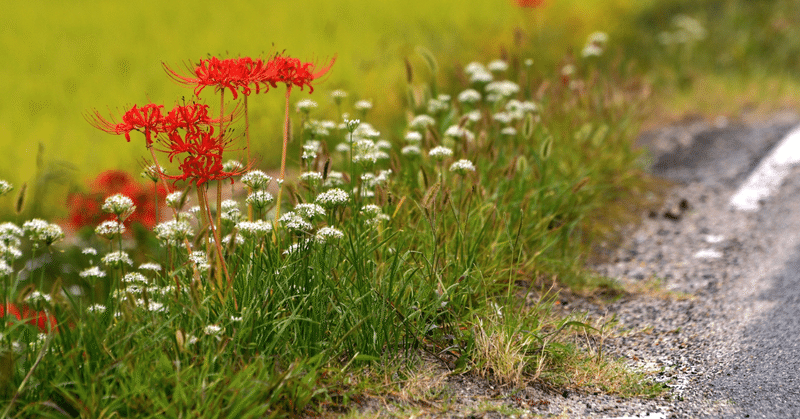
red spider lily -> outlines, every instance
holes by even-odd
[[[516,0],[517,4],[522,7],[530,8],[534,8],[538,7],[544,3],[544,0]]]
[[[162,64],[169,76],[180,84],[191,85],[195,86],[194,93],[197,97],[205,87],[212,86],[221,89],[229,89],[233,95],[235,100],[238,96],[238,89],[246,79],[244,68],[237,59],[225,59],[221,60],[215,56],[209,59],[200,61],[193,71],[195,77],[182,76],[168,66],[164,62]]]
[[[195,130],[202,126],[206,126],[220,122],[211,118],[208,114],[209,105],[195,104],[177,106],[170,111],[164,119],[164,124],[165,132],[171,133],[178,129],[183,129],[189,131]]]
[[[105,132],[118,135],[124,133],[127,141],[131,142],[130,132],[135,130],[144,132],[147,146],[149,147],[153,144],[152,136],[164,131],[163,130],[163,117],[161,113],[162,105],[149,104],[140,108],[135,105],[123,115],[121,123],[117,123],[112,120],[108,120],[101,116],[98,111],[94,111],[94,115],[88,116],[86,119],[95,127]]]
[[[48,332],[48,323],[50,324],[51,330],[56,331],[57,329],[57,321],[54,315],[49,315],[44,311],[33,311],[26,305],[22,305],[22,311],[14,304],[7,304],[9,305],[0,304],[0,317],[5,317],[7,312],[15,317],[20,321],[24,321],[28,324],[36,326],[42,332]]]
[[[262,83],[268,83],[274,87],[280,82],[285,83],[287,87],[296,86],[302,90],[306,86],[310,87],[309,93],[313,93],[312,81],[321,77],[326,74],[335,62],[336,58],[335,56],[328,65],[322,68],[317,71],[316,64],[309,62],[302,62],[298,59],[289,57],[277,56],[270,63],[272,71],[265,74],[262,78]]]
[[[182,154],[186,154],[179,166],[182,174],[173,176],[164,175],[165,178],[176,181],[187,181],[199,185],[212,180],[230,179],[233,183],[233,177],[245,173],[249,168],[231,172],[222,171],[222,155],[229,142],[220,141],[219,137],[214,135],[214,128],[209,126],[207,130],[199,130],[187,131],[183,136],[177,131],[173,131],[168,134],[167,150],[160,150],[169,154],[170,161]]]

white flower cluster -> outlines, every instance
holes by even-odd
[[[373,105],[371,101],[369,100],[358,100],[353,106],[356,110],[364,112],[369,110],[372,109]]]
[[[469,172],[475,172],[475,167],[473,163],[469,160],[465,159],[460,159],[452,164],[449,169],[452,172],[462,175],[464,175]]]
[[[117,236],[124,234],[126,230],[125,226],[121,223],[111,220],[101,222],[95,229],[95,232],[97,235],[107,239],[112,239]]]
[[[305,172],[300,175],[300,180],[309,184],[316,184],[323,181],[323,177],[322,173],[314,171]]]
[[[79,276],[82,278],[102,278],[106,276],[105,272],[101,270],[97,266],[93,266],[80,272]]]
[[[143,274],[136,272],[132,272],[126,274],[121,280],[122,283],[129,284],[148,284],[148,279]]]
[[[262,171],[258,170],[253,170],[242,176],[241,181],[243,183],[247,186],[254,190],[262,190],[267,188],[269,182],[273,179]]]
[[[447,158],[453,155],[453,150],[449,148],[442,146],[437,146],[430,150],[428,154],[432,158],[438,161],[442,161]]]
[[[313,227],[311,223],[307,221],[300,215],[293,211],[289,211],[280,216],[279,220],[284,227],[291,231],[298,232],[306,232],[312,229]]]
[[[145,271],[160,272],[162,268],[158,263],[147,262],[149,263],[144,263],[140,265],[138,269],[141,270]]]
[[[312,160],[316,158],[321,149],[321,142],[317,140],[309,140],[302,146],[303,152],[301,156],[301,160]]]
[[[240,162],[236,160],[228,160],[223,163],[223,171],[229,173],[241,171],[244,167],[244,165]]]
[[[181,205],[181,201],[184,195],[183,192],[177,191],[167,195],[165,199],[166,205],[176,210],[180,210]]]
[[[361,210],[361,214],[365,217],[365,224],[370,226],[379,224],[390,219],[390,217],[382,212],[382,209],[378,206],[373,204],[369,204],[364,206]]]
[[[458,94],[458,98],[459,102],[469,104],[473,104],[479,102],[482,98],[481,94],[477,90],[471,89],[467,89]]]
[[[488,83],[485,88],[487,92],[495,94],[501,97],[510,97],[516,94],[520,91],[519,85],[511,81],[507,80],[501,81],[496,81]]]
[[[122,221],[135,211],[136,208],[132,199],[122,194],[116,194],[107,198],[102,207],[102,211],[116,215]]]
[[[23,234],[23,230],[19,227],[13,223],[9,222],[4,223],[0,224],[0,243],[9,246],[17,247],[21,245],[21,238]]]
[[[154,230],[157,238],[166,245],[177,245],[185,239],[192,237],[194,233],[191,225],[185,221],[172,220],[164,222],[157,225]]]
[[[221,202],[221,210],[220,217],[223,221],[235,223],[239,221],[241,217],[241,212],[238,206],[238,202],[234,200],[225,200]]]
[[[7,194],[12,190],[13,190],[13,186],[8,182],[4,180],[0,180],[0,196],[3,196]]]
[[[344,233],[338,229],[331,227],[327,226],[319,229],[315,235],[315,239],[318,243],[323,244],[329,241],[338,240],[344,238]]]
[[[297,112],[309,113],[311,109],[317,108],[317,106],[318,106],[316,102],[310,99],[304,99],[297,102],[296,107]]]
[[[422,114],[414,117],[409,123],[409,128],[417,130],[425,130],[429,126],[434,126],[436,122],[434,118],[426,114]]]
[[[470,79],[470,83],[475,84],[483,84],[491,82],[494,79],[491,73],[483,64],[476,62],[472,62],[465,66],[464,72],[468,75]]]
[[[189,256],[189,260],[196,266],[199,271],[205,271],[209,269],[210,265],[206,255],[203,251],[193,251]]]
[[[245,199],[246,203],[252,206],[257,209],[263,209],[270,205],[274,200],[273,196],[269,192],[262,190],[256,190]]]
[[[344,175],[340,172],[336,171],[329,171],[327,178],[324,183],[323,187],[336,187],[344,185],[345,183]]]
[[[101,259],[104,264],[109,267],[120,267],[124,264],[131,266],[133,265],[133,261],[131,259],[128,254],[122,251],[115,251],[107,254]]]
[[[295,206],[294,211],[302,217],[308,219],[312,219],[315,217],[321,217],[326,215],[325,209],[318,204],[312,203],[300,203]]]
[[[584,58],[601,56],[605,49],[608,42],[608,35],[604,32],[595,32],[590,34],[584,47],[582,51],[582,55]]]
[[[56,224],[52,224],[42,219],[34,219],[23,223],[23,230],[33,242],[42,242],[47,246],[49,246],[65,237],[62,228]]]
[[[330,209],[347,204],[349,202],[350,198],[349,194],[345,191],[338,188],[334,188],[319,194],[316,198],[314,202],[325,208]]]
[[[266,237],[272,230],[272,225],[269,223],[262,220],[257,220],[253,222],[245,221],[239,222],[236,226],[240,235],[247,239],[254,239]]]
[[[458,125],[452,125],[446,129],[444,135],[451,138],[456,139],[463,139],[470,142],[474,140],[475,136],[471,131],[462,126]]]

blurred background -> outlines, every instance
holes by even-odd
[[[523,7],[515,0],[308,1],[298,9],[296,1],[278,0],[268,2],[156,1],[35,1],[5,3],[0,18],[0,139],[0,178],[10,181],[18,191],[25,182],[30,199],[24,211],[28,216],[65,217],[67,194],[88,189],[88,182],[104,170],[119,169],[138,175],[147,154],[141,135],[135,134],[132,141],[96,130],[83,117],[94,110],[114,119],[135,104],[158,103],[170,107],[193,91],[171,81],[162,68],[162,62],[181,72],[190,63],[209,57],[265,56],[282,51],[291,56],[321,63],[337,55],[337,63],[309,97],[308,91],[292,93],[292,103],[307,97],[318,102],[323,113],[334,108],[328,92],[337,88],[350,92],[347,101],[372,100],[371,122],[391,140],[399,138],[407,89],[406,60],[414,68],[414,78],[425,80],[436,77],[443,93],[458,93],[458,74],[468,61],[486,62],[509,55],[533,59],[533,69],[545,76],[558,74],[571,56],[580,55],[590,34],[599,31],[609,34],[607,52],[603,57],[619,69],[616,75],[652,86],[653,96],[649,119],[653,125],[691,114],[708,115],[752,109],[770,109],[797,104],[800,63],[800,0],[547,0],[537,7]],[[252,97],[250,104],[254,150],[264,170],[279,163],[283,89]],[[416,48],[424,47],[437,58],[441,70],[434,77],[423,64]],[[12,213],[13,199],[0,200],[0,215]],[[200,97],[214,107],[218,98],[207,88]]]

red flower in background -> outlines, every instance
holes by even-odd
[[[22,312],[15,304],[7,304],[9,305],[0,304],[0,318],[4,317],[8,314],[12,315],[20,321],[24,321],[28,324],[37,326],[41,332],[48,332],[48,322],[50,325],[51,329],[55,331],[57,326],[57,321],[54,315],[49,315],[44,311],[33,311],[26,305],[22,305]]]
[[[533,8],[534,8],[538,7],[544,3],[544,0],[516,0],[517,4],[522,7]]]
[[[123,171],[117,170],[110,170],[101,173],[91,182],[90,187],[91,192],[87,193],[76,192],[69,195],[67,199],[67,204],[70,211],[68,218],[68,224],[76,229],[88,226],[94,227],[109,216],[100,209],[103,203],[108,196],[119,193],[131,198],[136,206],[136,210],[130,217],[126,219],[126,223],[139,223],[150,230],[156,225],[155,210],[155,204],[152,194],[152,187],[135,181],[131,175]],[[168,191],[161,186],[158,190],[158,205],[162,205]]]

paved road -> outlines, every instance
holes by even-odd
[[[713,372],[713,379],[702,385],[710,387],[709,398],[725,401],[732,408],[724,413],[725,417],[758,417],[779,418],[800,417],[800,170],[792,169],[776,195],[766,199],[756,213],[746,215],[738,214],[729,216],[732,223],[747,222],[753,237],[761,242],[761,254],[742,255],[744,274],[731,281],[722,293],[725,297],[722,310],[731,313],[726,317],[730,323],[718,337],[720,346],[730,345],[720,367]],[[725,188],[742,184],[758,163],[775,145],[776,139],[786,134],[792,120],[791,116],[784,121],[780,120],[747,129],[732,127],[707,130],[695,136],[691,143],[660,153],[653,165],[654,172],[680,182],[696,182],[721,185]]]

